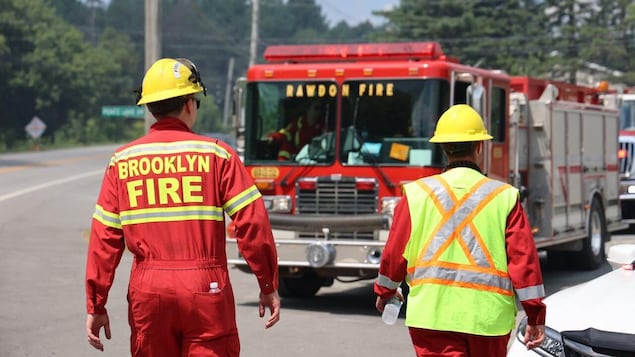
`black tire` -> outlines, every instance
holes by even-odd
[[[294,278],[280,278],[279,290],[279,294],[281,297],[294,298],[304,298],[313,297],[320,289],[324,285],[323,280],[314,273],[305,273],[302,277]]]
[[[584,239],[582,251],[577,253],[575,259],[571,259],[574,266],[579,269],[588,270],[593,270],[598,268],[606,261],[605,250],[605,246],[608,236],[605,217],[602,205],[598,198],[593,198],[587,220],[587,237]]]

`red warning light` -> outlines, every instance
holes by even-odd
[[[362,59],[366,60],[381,59],[400,59],[407,60],[438,59],[444,57],[444,54],[439,43],[435,42],[404,42],[402,43],[376,43],[352,44],[308,45],[289,45],[271,46],[266,49],[264,55],[265,59],[269,62],[313,62],[336,61],[355,60]]]

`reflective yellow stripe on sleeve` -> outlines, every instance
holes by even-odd
[[[255,185],[253,185],[235,196],[226,203],[225,203],[223,207],[229,216],[231,216],[244,207],[261,197],[260,193]]]
[[[106,226],[113,228],[120,229],[122,228],[120,217],[118,214],[107,211],[100,205],[96,205],[96,208],[93,217],[95,219]]]

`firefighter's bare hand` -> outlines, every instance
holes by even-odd
[[[279,295],[277,291],[272,292],[274,293],[266,294],[260,293],[259,311],[259,315],[261,318],[265,316],[266,309],[268,308],[270,312],[270,316],[265,324],[265,328],[270,328],[278,322],[280,318],[280,314],[281,304]]]
[[[379,296],[377,296],[376,301],[376,309],[381,313],[383,313],[384,308],[387,300],[383,299]]]
[[[107,339],[111,339],[111,334],[109,322],[109,318],[107,314],[88,314],[86,322],[86,328],[88,339],[89,344],[96,349],[104,352],[104,346],[99,336],[101,328],[104,327],[105,336]]]
[[[545,335],[545,325],[537,325],[535,326],[527,325],[525,332],[524,341],[526,346],[528,350],[535,348],[541,345],[544,339]]]
[[[388,298],[385,299],[379,296],[377,296],[376,303],[376,309],[382,314],[386,304],[392,297]],[[397,297],[403,302],[405,299],[402,293],[398,290],[397,290],[393,296]]]

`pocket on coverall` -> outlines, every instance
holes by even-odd
[[[199,324],[193,329],[198,332],[199,338],[204,340],[211,339],[227,335],[236,331],[235,310],[230,287],[228,285],[218,293],[200,292],[194,293],[193,298],[193,312],[195,316],[194,320]]]
[[[141,291],[131,288],[129,294],[130,311],[131,313],[135,331],[137,336],[150,335],[156,332],[160,319],[159,320],[160,306],[160,295],[155,293],[150,293]]]

